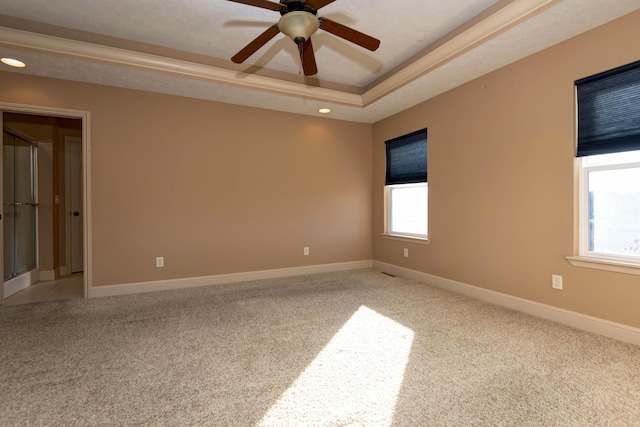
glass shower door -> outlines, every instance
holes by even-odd
[[[3,223],[4,241],[4,281],[8,280],[36,268],[36,212],[37,206],[35,184],[36,145],[24,138],[3,130],[3,211],[4,219]]]

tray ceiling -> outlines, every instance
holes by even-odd
[[[17,58],[27,63],[27,68],[17,69],[2,65],[0,70],[5,71],[156,92],[317,116],[320,107],[332,108],[329,118],[373,123],[487,73],[640,8],[638,0],[447,0],[404,0],[400,8],[393,3],[362,0],[337,0],[320,10],[318,14],[380,39],[382,44],[376,52],[370,52],[321,30],[312,36],[319,73],[312,77],[302,77],[296,45],[281,33],[241,65],[231,63],[231,57],[279,18],[277,12],[223,0],[123,0],[116,2],[69,0],[55,2],[39,0],[0,1],[0,56]]]

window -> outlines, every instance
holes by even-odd
[[[604,261],[632,264],[640,267],[640,61],[590,77],[576,81],[578,112],[577,156],[581,158],[580,199],[580,255]]]
[[[413,238],[426,239],[428,234],[428,194],[427,171],[427,130],[424,129],[386,142],[386,178],[385,182],[387,199],[386,208],[386,219],[385,234]]]

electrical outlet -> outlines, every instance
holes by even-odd
[[[408,248],[404,248],[404,257],[409,257],[409,253]]]
[[[156,267],[164,267],[164,257],[156,257]]]
[[[552,287],[553,289],[562,290],[563,288],[563,279],[561,275],[552,275]]]
[[[309,247],[304,247],[303,254],[304,252],[304,256],[309,256],[310,252],[309,251]]]

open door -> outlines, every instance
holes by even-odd
[[[4,237],[3,233],[4,223],[4,209],[0,214],[0,239],[3,243],[0,247],[0,259],[4,260]],[[2,285],[0,288],[0,306],[4,303],[5,294],[4,296],[4,262],[0,262],[0,278],[2,278]],[[4,188],[3,185],[4,185],[2,175],[4,175],[0,173],[0,188]],[[4,205],[4,201],[2,191],[0,191],[0,204]],[[0,150],[0,164],[4,164],[3,161],[3,150]],[[4,123],[3,118],[3,113],[0,109],[0,123]]]
[[[83,256],[84,252],[83,245],[83,229],[84,225],[83,204],[83,190],[82,186],[83,178],[82,151],[82,138],[66,137],[65,141],[66,163],[67,167],[66,176],[67,200],[66,212],[67,214],[67,256],[70,273],[78,273],[83,271],[84,267]]]

